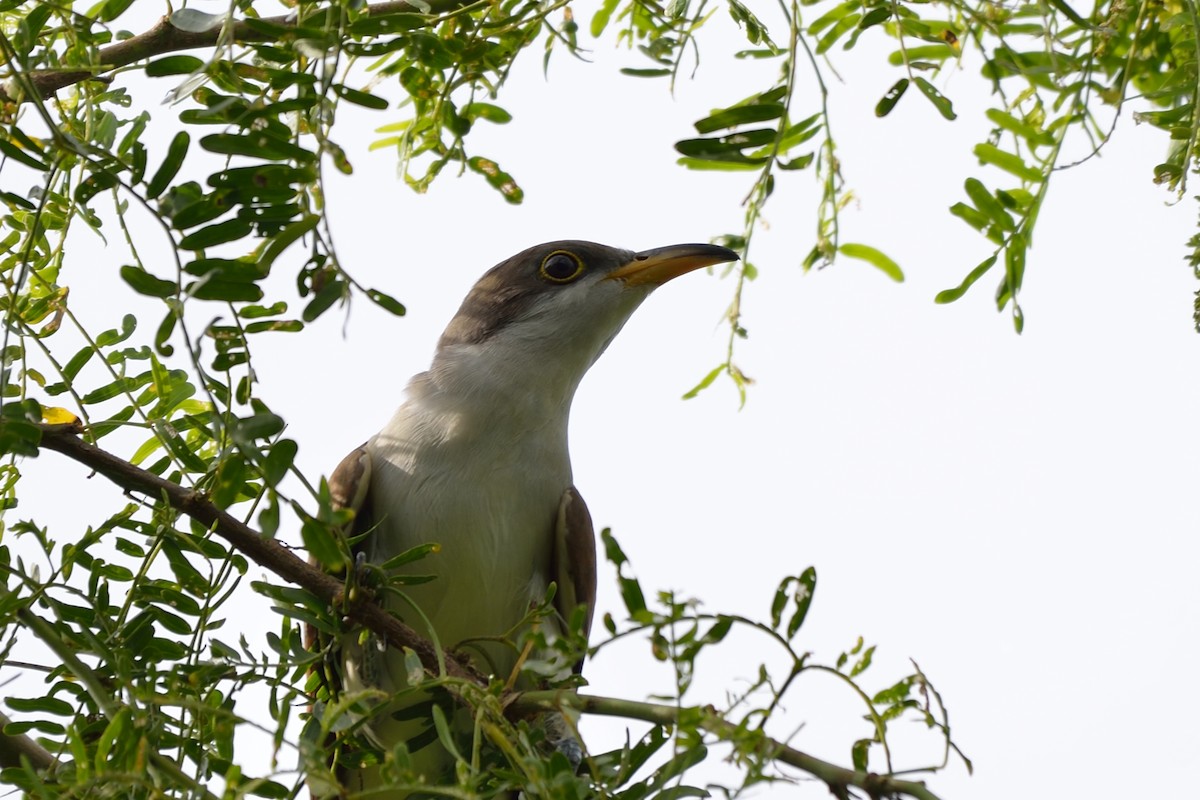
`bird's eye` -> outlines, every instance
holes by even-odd
[[[584,268],[582,261],[574,254],[567,251],[560,250],[550,253],[543,261],[540,268],[540,276],[548,282],[561,284],[571,282],[583,274]]]

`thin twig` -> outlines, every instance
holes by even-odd
[[[207,31],[195,32],[181,30],[172,24],[168,16],[164,16],[150,29],[130,38],[99,49],[96,66],[86,69],[34,70],[24,76],[33,92],[42,99],[48,99],[61,89],[89,79],[100,79],[103,74],[142,60],[167,53],[193,49],[215,47],[221,39],[225,27],[219,25]],[[256,42],[271,41],[277,38],[242,20],[234,21],[229,36],[235,42]],[[419,13],[420,9],[412,3],[401,0],[397,2],[382,2],[365,6],[362,13],[374,16],[405,12]],[[0,102],[28,101],[21,84],[11,82],[0,87]],[[292,14],[264,18],[255,21],[276,27],[295,28],[298,19]],[[465,0],[432,0],[428,4],[436,16],[466,4]]]
[[[677,725],[683,711],[690,718],[699,717],[699,727],[727,741],[745,740],[748,735],[757,738],[756,748],[760,755],[809,773],[826,784],[836,796],[844,797],[847,789],[853,787],[861,790],[873,798],[906,796],[919,800],[940,800],[922,781],[910,781],[865,771],[848,769],[817,758],[757,732],[745,730],[726,720],[713,707],[679,709],[667,705],[588,695],[566,690],[527,691],[514,696],[507,707],[509,714],[519,715],[537,712],[560,711],[566,707],[588,714],[638,719],[661,725]]]

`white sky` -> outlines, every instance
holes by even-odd
[[[573,410],[572,452],[577,482],[598,526],[612,526],[647,589],[672,588],[703,598],[708,609],[765,616],[777,580],[815,564],[820,578],[803,645],[830,662],[860,634],[880,647],[865,685],[882,689],[918,661],[948,703],[957,740],[977,764],[973,779],[958,765],[930,781],[942,798],[1175,796],[1178,768],[1194,763],[1200,705],[1186,683],[1200,654],[1194,480],[1197,336],[1190,329],[1194,280],[1181,259],[1197,218],[1191,198],[1171,208],[1150,172],[1166,151],[1166,135],[1125,123],[1105,156],[1055,178],[1030,257],[1022,303],[1028,319],[1023,337],[993,308],[991,275],[955,306],[935,306],[931,300],[991,252],[988,243],[947,212],[969,174],[1010,185],[977,165],[969,150],[986,136],[985,92],[976,61],[936,82],[955,102],[961,119],[947,124],[914,90],[885,121],[873,117],[874,102],[900,74],[865,52],[835,62],[847,83],[833,83],[834,124],[846,179],[861,199],[843,214],[843,240],[874,244],[902,264],[908,280],[900,286],[860,261],[804,276],[797,266],[812,243],[818,189],[810,172],[783,175],[751,254],[761,273],[743,301],[751,339],[740,344],[737,361],[756,381],[744,411],[726,381],[691,402],[678,398],[722,358],[725,331],[720,322],[734,284],[694,274],[670,284],[647,302],[584,382]],[[357,280],[396,295],[411,311],[398,320],[357,302],[348,323],[334,312],[300,335],[263,340],[256,358],[265,398],[288,419],[305,469],[323,473],[387,420],[408,377],[426,366],[436,338],[476,276],[503,258],[537,241],[579,237],[639,249],[737,232],[750,175],[698,174],[675,167],[672,146],[707,111],[766,87],[761,66],[719,58],[720,42],[709,41],[696,83],[681,82],[673,100],[662,82],[618,77],[616,67],[643,63],[604,44],[586,66],[559,53],[545,82],[532,51],[499,102],[517,117],[509,126],[480,130],[470,145],[517,177],[527,194],[523,207],[510,208],[476,176],[444,176],[427,196],[415,197],[396,177],[391,152],[365,153],[372,127],[403,118],[403,111],[345,117],[339,139],[357,168],[353,178],[332,180],[327,193],[340,255]],[[830,679],[815,676],[789,702],[797,747],[845,764],[853,739],[870,734],[850,696]],[[595,692],[639,698],[668,686],[642,648],[594,661],[586,672]],[[692,700],[719,702],[730,675],[752,676],[764,655],[740,638]],[[920,766],[938,754],[904,736],[896,766]],[[607,570],[601,576],[600,613],[621,608]],[[111,304],[95,311],[96,328],[120,317]],[[809,92],[798,98],[797,118],[818,102]],[[720,13],[710,36],[732,29]],[[605,750],[612,726],[594,728]]]

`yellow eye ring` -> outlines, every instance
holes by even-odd
[[[540,277],[547,282],[558,284],[565,284],[575,280],[582,275],[585,269],[581,259],[573,253],[565,250],[555,250],[547,255],[543,260],[539,270]]]

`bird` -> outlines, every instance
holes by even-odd
[[[402,403],[381,431],[345,457],[328,479],[334,503],[354,511],[351,537],[358,560],[377,565],[427,543],[436,543],[425,558],[395,570],[436,576],[431,580],[402,586],[408,600],[383,592],[379,602],[401,619],[451,650],[465,643],[480,671],[505,680],[518,664],[518,652],[499,640],[522,623],[555,583],[554,606],[564,620],[583,605],[585,637],[590,627],[596,592],[596,548],[590,512],[574,484],[568,448],[568,423],[572,400],[583,377],[646,298],[660,285],[693,270],[739,259],[735,251],[714,244],[681,244],[635,252],[585,241],[561,240],[533,246],[497,264],[477,281],[439,339],[429,369],[411,378]],[[436,740],[430,723],[402,710],[411,697],[382,706],[360,725],[362,735],[386,753],[403,740],[412,752],[411,768],[430,785],[448,778],[453,758]],[[340,691],[403,695],[408,674],[403,651],[356,632],[342,636],[334,663]],[[342,789],[386,800],[407,797],[406,791],[390,790],[378,768],[349,765],[337,769]],[[547,619],[551,635],[562,633],[562,619]]]

